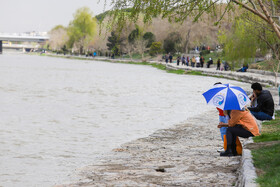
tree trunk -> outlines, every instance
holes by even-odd
[[[278,79],[278,75],[280,64],[279,55],[276,55],[276,58],[278,62],[276,69],[274,72],[275,74],[275,86],[277,89],[278,85],[277,81]]]
[[[190,28],[187,33],[186,37],[185,46],[184,44],[184,49],[185,53],[189,54],[187,53],[189,53],[188,49],[190,37],[191,28]]]
[[[80,56],[83,52],[83,46],[81,46],[80,49]]]
[[[144,52],[142,52],[141,56],[142,54],[142,62],[146,61],[144,59]]]

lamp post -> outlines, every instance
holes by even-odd
[[[2,40],[0,40],[0,54],[2,54]]]

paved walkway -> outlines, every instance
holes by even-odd
[[[258,82],[262,84],[267,85],[274,86],[275,82],[275,77],[272,72],[269,72],[261,70],[250,70],[249,68],[248,72],[225,71],[223,71],[215,70],[217,69],[213,66],[209,68],[193,68],[189,66],[183,66],[181,65],[177,66],[177,65],[173,63],[171,64],[167,64],[167,68],[174,69],[183,69],[187,71],[191,70],[195,71],[199,71],[205,74],[217,76],[222,76],[224,77],[242,81],[250,83],[254,82]],[[277,81],[278,86],[280,83],[280,79],[278,76]]]

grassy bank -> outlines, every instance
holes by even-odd
[[[181,69],[175,70],[167,69],[165,63],[161,64],[159,63],[149,62],[133,61],[129,61],[129,59],[127,59],[124,61],[123,61],[124,59],[120,59],[118,60],[116,59],[112,61],[112,59],[104,59],[92,58],[88,58],[76,56],[60,56],[53,54],[42,54],[43,56],[47,56],[59,58],[63,58],[81,60],[87,60],[102,61],[114,63],[130,64],[141,65],[146,65],[151,66],[158,69],[166,71],[168,73],[172,73],[181,75],[182,74],[193,75],[202,76],[206,76],[218,78],[223,78],[231,80],[240,81],[238,82],[243,82],[245,81],[235,79],[235,78],[224,77],[223,75],[213,75],[205,74],[199,71],[191,70],[185,70]],[[218,54],[214,54],[212,55],[216,55]],[[39,55],[38,53],[37,55]]]
[[[252,151],[253,158],[255,167],[256,167],[258,176],[257,181],[261,186],[280,186],[280,111],[277,110],[275,120],[264,122],[262,125],[262,132],[261,136],[254,137],[254,141],[257,146]]]
[[[262,129],[261,136],[254,137],[254,142],[263,142],[272,141],[276,141],[280,140],[280,111],[276,111],[275,116],[275,120],[263,122],[262,125]]]
[[[146,65],[151,66],[158,69],[163,70],[164,70],[168,73],[181,74],[189,74],[186,71],[181,69],[177,70],[170,70],[166,68],[166,65],[162,64],[153,63],[145,62],[130,62],[118,61],[114,61],[117,63],[133,64],[140,65]],[[199,71],[198,73],[200,73]]]
[[[103,61],[115,63],[129,64],[140,65],[146,65],[151,66],[158,69],[166,71],[167,73],[182,74],[194,75],[205,76],[207,76],[198,71],[186,71],[181,69],[177,70],[173,70],[167,69],[165,64],[152,63],[148,62],[140,62],[126,61],[122,61],[114,60],[116,61],[106,60],[101,60],[93,58],[87,58],[75,56],[60,56],[49,54],[43,54],[40,56],[46,56],[60,58],[74,59],[79,60],[88,60]],[[37,55],[39,55],[38,53]]]

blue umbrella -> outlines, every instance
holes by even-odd
[[[213,105],[223,110],[242,110],[246,105],[250,103],[250,100],[246,94],[246,93],[242,88],[228,84],[218,84],[204,93],[203,94],[203,95],[206,100],[207,104]]]

